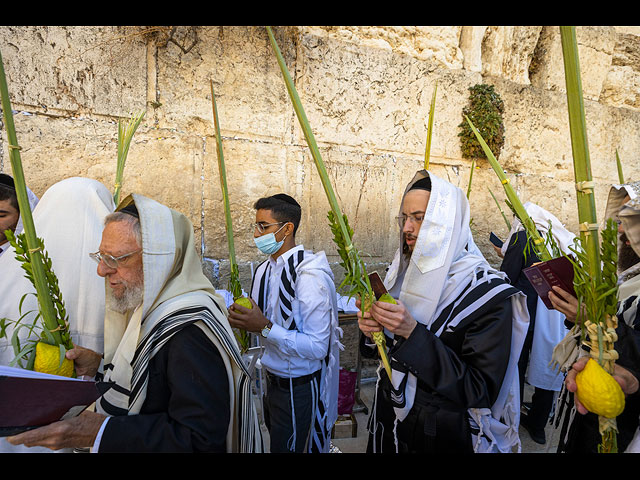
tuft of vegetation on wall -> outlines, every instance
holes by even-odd
[[[463,108],[463,120],[459,126],[460,130],[459,134],[461,145],[462,158],[472,159],[487,158],[473,131],[464,117],[468,117],[477,128],[496,158],[498,158],[504,143],[504,126],[503,121],[504,105],[501,98],[492,85],[478,84],[470,88],[469,105]]]

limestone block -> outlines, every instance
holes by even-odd
[[[460,40],[460,49],[463,54],[463,64],[465,69],[477,72],[481,72],[483,67],[482,60],[482,42],[488,26],[463,26],[461,31]]]
[[[638,109],[640,106],[640,100],[638,92],[640,85],[640,37],[635,34],[624,34],[620,33],[617,37],[617,42],[614,51],[612,65],[605,82],[600,100],[605,104],[617,107],[624,107]]]
[[[128,116],[131,112],[144,109],[146,100],[146,51],[144,39],[141,35],[130,35],[128,27],[106,26],[1,26],[0,31],[0,45],[13,107],[18,108],[22,105],[50,110],[61,110],[73,113],[89,113],[107,115]]]
[[[186,53],[172,43],[158,47],[157,110],[158,126],[196,132],[202,135],[213,135],[213,120],[211,96],[211,81],[213,81],[221,131],[223,135],[266,140],[274,138],[282,139],[289,130],[291,115],[290,103],[278,64],[269,42],[266,30],[262,27],[236,26],[200,26],[196,27],[179,27],[196,29],[198,42]],[[290,58],[292,42],[277,40],[285,58]],[[287,33],[274,28],[278,37]]]
[[[53,184],[65,178],[76,176],[84,176],[96,179],[112,190],[115,177],[117,150],[117,125],[112,121],[97,120],[86,117],[71,118],[39,115],[34,115],[27,112],[15,111],[14,120],[18,142],[21,148],[20,155],[27,184],[39,197]],[[6,146],[6,136],[3,130],[1,147],[6,156],[2,160],[5,173],[12,173]],[[131,146],[132,156],[137,147]]]
[[[365,47],[355,49],[344,43],[330,38],[321,38],[304,35],[301,43],[300,70],[297,86],[302,102],[318,143],[335,144],[358,148],[365,152],[402,152],[424,155],[431,98],[436,82],[438,86],[431,153],[436,156],[457,158],[460,154],[457,126],[462,121],[461,110],[467,100],[469,87],[481,80],[478,74],[472,74],[459,70],[454,71],[438,69],[436,65],[429,62],[383,50]],[[299,143],[304,140],[299,132]]]
[[[617,34],[614,27],[578,26],[576,31],[584,99],[598,100],[611,65]],[[559,28],[555,26],[545,26],[542,30],[535,54],[534,63],[535,67],[531,73],[531,81],[536,87],[547,90],[566,91],[564,65]]]
[[[521,84],[529,85],[529,66],[542,29],[541,26],[492,26],[487,28],[482,41],[482,73],[487,75],[496,76]]]
[[[360,46],[371,47],[401,54],[405,54],[423,60],[430,60],[452,69],[461,69],[463,62],[463,55],[459,45],[459,37],[463,27],[457,26],[315,26],[311,27],[303,27],[305,31],[318,36],[327,36],[356,44]]]
[[[259,198],[279,193],[287,193],[297,198],[297,192],[291,192],[287,185],[286,166],[287,152],[284,146],[224,137],[222,141],[227,175],[227,185],[234,232],[234,243],[238,262],[254,261],[260,255],[253,242],[255,215],[254,204]],[[214,137],[208,137],[207,142],[207,152],[204,157],[202,194],[203,198],[202,210],[204,222],[204,254],[208,257],[220,259],[228,259],[228,248],[226,235],[224,209]]]

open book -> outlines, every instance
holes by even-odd
[[[5,366],[0,366],[0,436],[10,436],[34,428],[46,425],[59,420],[76,416],[92,404],[111,387],[110,383],[46,374],[24,369]]]

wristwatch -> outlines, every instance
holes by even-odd
[[[270,332],[270,330],[273,324],[270,320],[263,328],[261,331],[261,333],[262,337],[267,338]]]

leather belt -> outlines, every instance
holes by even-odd
[[[314,372],[314,373],[298,377],[290,378],[280,377],[268,372],[266,374],[267,379],[269,383],[273,384],[281,388],[288,389],[290,385],[296,386],[303,385],[310,382],[313,378],[320,377],[321,370]]]

